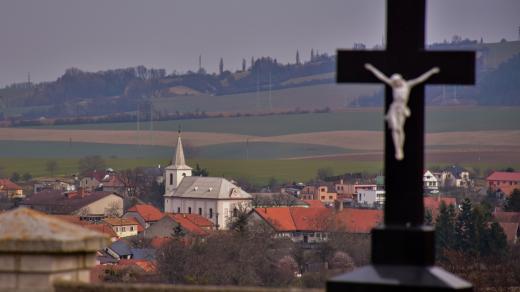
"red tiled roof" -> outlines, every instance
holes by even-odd
[[[423,199],[425,209],[429,209],[431,212],[433,220],[437,218],[439,211],[441,203],[444,202],[447,206],[452,205],[456,206],[456,199],[453,197],[430,196],[425,196]]]
[[[503,172],[495,171],[489,176],[488,176],[486,180],[490,181],[520,181],[520,172]]]
[[[196,214],[184,214],[188,220],[189,220],[196,225],[202,228],[211,228],[214,226],[213,222],[206,218],[200,215]]]
[[[321,231],[339,229],[345,229],[345,231],[356,233],[368,233],[373,228],[382,222],[383,214],[381,210],[347,208],[337,212],[334,209],[320,208],[278,207],[280,208],[257,208],[253,210],[274,228],[279,232],[306,231]]]
[[[141,225],[133,218],[107,218],[103,219],[103,221],[112,226],[118,226],[137,225]]]
[[[507,196],[505,197],[511,196],[514,190],[516,189],[520,190],[520,185],[513,185],[505,184],[501,184],[495,188],[498,190],[499,190]]]
[[[499,222],[507,222],[520,223],[520,212],[509,212],[501,211],[497,211],[493,214],[494,216],[496,221]]]
[[[155,207],[151,205],[145,204],[137,204],[132,207],[128,209],[128,212],[135,212],[139,214],[146,222],[152,222],[159,221],[164,215],[160,210]]]
[[[68,215],[49,215],[61,220],[81,226],[90,230],[96,231],[102,233],[103,233],[111,237],[117,237],[117,235],[113,229],[107,224],[103,222],[98,223],[94,223],[89,221],[84,221],[80,220],[80,216]]]
[[[140,268],[145,272],[152,273],[152,272],[156,272],[156,266],[154,262],[146,260],[140,259],[122,259],[114,266],[117,267],[136,266]]]
[[[0,179],[0,189],[13,190],[18,190],[22,189],[21,187],[8,179]]]
[[[191,233],[199,235],[207,235],[207,232],[199,226],[194,223],[190,220],[188,218],[188,214],[172,213],[167,213],[166,216],[168,216],[174,220],[176,222],[182,226],[182,228]]]
[[[383,222],[383,211],[375,209],[363,209],[347,208],[342,211],[337,213],[336,212],[337,220],[337,224],[336,228],[344,228],[346,232],[357,233],[369,233],[372,229],[378,225]]]
[[[309,207],[314,208],[325,208],[325,207],[322,201],[318,200],[303,200]]]
[[[511,243],[515,243],[516,242],[519,228],[519,223],[505,222],[499,222],[499,224],[502,228],[507,238],[507,241]]]

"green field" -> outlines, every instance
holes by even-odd
[[[383,110],[365,109],[343,112],[283,115],[225,118],[220,118],[172,121],[162,121],[154,123],[154,130],[176,131],[181,126],[184,131],[231,133],[261,136],[269,136],[299,133],[344,130],[362,130],[377,131],[382,130],[383,120]],[[426,132],[475,131],[480,130],[520,130],[520,107],[447,107],[445,108],[431,108],[426,111]],[[45,127],[56,129],[79,129],[132,130],[136,128],[136,123],[101,123],[95,124],[68,125]]]
[[[97,155],[107,158],[118,158],[141,159],[162,158],[171,156],[173,152],[173,148],[164,146],[152,146],[117,144],[88,143],[74,142],[70,143],[64,142],[22,141],[0,141],[0,157],[43,158],[78,158],[90,155]],[[186,150],[188,156],[204,159],[258,159],[263,160],[322,155],[347,153],[346,149],[337,147],[307,144],[289,143],[251,142],[247,143],[230,143],[191,148]]]

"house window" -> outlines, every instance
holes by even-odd
[[[321,196],[321,199],[324,200],[325,200],[325,196]]]
[[[170,174],[170,183],[168,184],[173,185],[173,174]]]
[[[239,209],[235,208],[233,210],[233,217],[238,217],[238,210]]]
[[[213,211],[211,207],[209,210],[209,217],[210,219],[213,218]]]
[[[121,227],[123,233],[124,232],[126,231],[126,227]]]
[[[188,213],[191,214],[192,210],[190,206],[188,209]]]
[[[115,231],[118,232],[119,232],[119,227],[115,227]]]
[[[134,231],[134,227],[132,226],[130,226],[130,231]]]
[[[177,209],[177,213],[181,213],[181,208],[179,206]]]
[[[325,188],[321,188],[321,191],[324,192],[325,192]]]
[[[333,196],[329,196],[329,200],[332,200],[333,198]]]
[[[202,215],[202,208],[199,208],[199,215]]]

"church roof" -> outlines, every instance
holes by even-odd
[[[173,197],[207,198],[216,199],[252,199],[251,195],[229,181],[223,178],[215,177],[197,177],[189,176],[183,178],[176,191],[174,192]]]
[[[183,147],[180,132],[179,134],[175,151],[175,156],[174,156],[170,166],[167,168],[182,169],[190,169],[192,168],[187,165],[186,165]]]

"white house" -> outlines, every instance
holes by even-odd
[[[185,165],[185,161],[181,138],[179,134],[174,161],[171,165],[165,168],[165,213],[177,213],[198,214],[210,220],[220,229],[227,229],[229,221],[238,214],[242,208],[250,208],[251,204],[252,196],[226,179],[218,177],[192,177],[191,167]]]
[[[372,207],[380,206],[384,205],[385,199],[385,190],[362,189],[361,189],[360,188],[357,192],[357,202],[358,204],[367,206]]]
[[[424,189],[430,192],[434,192],[432,193],[438,192],[439,187],[439,183],[437,178],[431,171],[427,170],[426,170],[423,175],[423,179]]]

